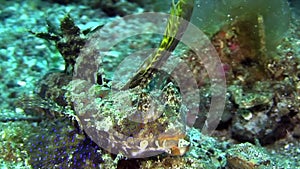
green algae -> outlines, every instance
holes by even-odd
[[[197,0],[195,3],[193,15],[191,20],[193,24],[197,25],[199,28],[210,36],[216,33],[219,29],[225,25],[233,23],[239,20],[242,21],[244,20],[252,24],[254,30],[257,26],[256,22],[259,15],[263,17],[265,29],[266,39],[266,45],[269,50],[274,50],[278,44],[285,34],[289,27],[290,17],[290,10],[287,1],[277,0],[270,1],[268,0],[262,0],[258,1],[250,0]]]

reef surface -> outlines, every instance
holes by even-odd
[[[161,93],[163,102],[167,102],[160,117],[148,123],[132,122],[126,118],[139,119],[130,107],[123,107],[129,97],[134,104],[139,98],[133,90],[110,95],[111,83],[116,71],[122,75],[133,68],[131,64],[141,62],[143,56],[121,63],[125,57],[139,50],[156,47],[163,36],[155,34],[141,34],[126,39],[109,50],[101,63],[101,69],[92,72],[94,79],[86,79],[95,82],[97,86],[81,81],[74,81],[73,71],[80,68],[73,66],[81,60],[76,60],[87,38],[102,27],[106,28],[102,38],[110,39],[129,31],[140,31],[137,26],[143,21],[134,19],[129,25],[126,21],[110,25],[108,30],[104,25],[127,15],[151,11],[168,13],[172,3],[165,1],[135,0],[125,1],[46,0],[20,1],[1,1],[0,24],[1,37],[0,59],[1,92],[0,115],[0,168],[117,168],[121,169],[148,168],[222,168],[241,169],[264,168],[300,168],[300,118],[299,107],[300,101],[299,60],[300,29],[299,3],[295,1],[278,1],[270,5],[265,0],[258,3],[247,1],[196,1],[194,12],[200,10],[203,5],[205,10],[196,14],[192,20],[208,37],[222,63],[226,78],[227,92],[224,112],[217,128],[210,136],[200,132],[205,123],[206,115],[199,112],[194,120],[194,114],[187,116],[186,123],[195,123],[180,132],[159,134],[177,125],[184,111],[177,107],[181,104],[180,91],[169,77]],[[203,112],[209,111],[212,92],[210,86],[209,74],[205,70],[205,62],[181,42],[172,54],[171,59],[179,58],[185,61],[195,78],[200,94],[199,109]],[[140,158],[126,158],[126,151],[116,155],[103,148],[105,137],[110,137],[93,129],[104,128],[109,124],[114,129],[125,135],[151,138],[157,135],[153,143],[143,140],[138,140],[138,147],[127,145],[134,156],[147,152],[155,156]],[[155,24],[145,24],[143,29],[154,30],[159,29]],[[125,70],[118,70],[120,63],[123,67],[128,65]],[[103,116],[92,116],[96,112],[102,112]],[[82,64],[92,68],[92,62]],[[138,57],[144,53],[134,53]],[[247,5],[249,12],[243,10]],[[96,54],[90,50],[87,54]],[[128,75],[118,77],[126,79]],[[89,120],[97,121],[89,124]]]

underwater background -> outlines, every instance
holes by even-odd
[[[0,46],[0,86],[1,90],[0,115],[0,168],[70,168],[79,169],[83,168],[154,169],[180,168],[185,169],[210,169],[219,168],[240,169],[271,168],[293,169],[300,168],[300,19],[300,0],[196,0],[191,8],[186,8],[185,3],[191,0],[179,0],[177,8],[171,7],[176,3],[168,0],[73,0],[22,0],[8,1],[0,0]],[[163,36],[158,34],[139,34],[124,40],[113,47],[103,57],[99,67],[91,73],[96,76],[92,80],[95,85],[74,81],[74,71],[80,69],[75,65],[79,62],[90,68],[94,64],[77,59],[90,39],[102,28],[101,37],[109,41],[128,32],[140,31],[139,25],[144,22],[138,19],[127,22],[121,19],[125,16],[150,12],[172,13],[172,9],[175,14],[186,16],[187,10],[192,11],[191,18],[187,18],[206,35],[222,63],[222,70],[217,70],[225,75],[226,83],[225,107],[217,127],[211,135],[201,133],[210,108],[212,95],[210,78],[205,66],[206,61],[198,57],[196,53],[182,43],[176,44],[171,57],[183,60],[191,71],[200,93],[199,114],[187,116],[186,123],[193,121],[193,125],[189,125],[184,134],[158,136],[157,145],[167,149],[160,154],[143,158],[128,158],[123,154],[115,154],[101,147],[95,135],[104,140],[106,133],[97,132],[97,126],[90,130],[89,125],[105,126],[112,123],[113,128],[125,135],[155,135],[178,123],[172,118],[179,115],[181,110],[177,107],[181,102],[177,86],[169,79],[165,80],[174,86],[163,86],[163,99],[167,108],[161,117],[147,125],[126,120],[131,108],[123,107],[119,111],[120,105],[110,104],[128,94],[126,92],[115,95],[108,94],[112,87],[111,82],[125,57],[141,49],[160,48],[169,51],[170,46],[164,46],[160,43]],[[107,119],[119,117],[110,121],[101,120],[101,124],[87,123],[98,118],[93,115],[94,110],[89,106],[96,106]],[[146,86],[150,88],[155,86],[157,71],[150,69],[155,76],[141,76],[141,81],[155,79]],[[136,147],[137,154],[142,153],[150,143],[141,141]],[[126,72],[136,66],[132,63],[141,61],[133,59],[123,66]],[[157,30],[159,26],[151,24],[143,24],[143,30]],[[74,95],[83,98],[78,100],[87,106],[76,105]],[[95,51],[87,49],[87,55],[102,55]],[[180,145],[185,139],[188,145]],[[74,88],[79,88],[79,93],[74,92]]]

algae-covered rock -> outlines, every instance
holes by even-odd
[[[226,155],[228,163],[228,167],[231,169],[261,169],[270,168],[274,167],[277,168],[276,164],[272,160],[270,155],[262,148],[253,145],[249,143],[243,143],[245,144],[241,144],[235,145],[227,151],[227,155]]]
[[[229,149],[228,148],[226,156],[227,160],[227,165],[229,169],[264,169],[283,168],[287,169],[290,168],[295,168],[295,166],[293,166],[293,162],[287,157],[279,156],[273,154],[267,151],[263,147],[252,145],[254,144],[247,143],[243,143],[241,144],[237,144],[233,146]]]

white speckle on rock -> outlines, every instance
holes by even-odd
[[[24,81],[17,81],[17,84],[21,86],[25,86],[26,84],[26,82]]]

